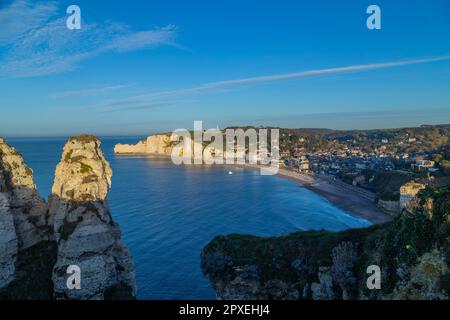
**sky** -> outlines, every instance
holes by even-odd
[[[401,127],[450,123],[450,0],[417,1],[412,0],[278,1],[250,0],[204,1],[134,0],[122,1],[84,0],[56,1],[0,0],[0,136],[65,136],[84,133],[99,135],[143,135],[183,128],[192,129],[194,120],[202,120],[205,128],[254,125],[299,128],[367,129]],[[381,30],[369,30],[366,25],[368,5],[377,4],[381,10]],[[81,7],[81,30],[69,30],[66,25],[68,5]]]

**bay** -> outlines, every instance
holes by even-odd
[[[112,215],[120,225],[123,239],[130,249],[135,263],[139,299],[214,299],[215,295],[206,278],[202,275],[200,267],[200,254],[203,247],[217,235],[236,233],[264,236],[274,236],[302,230],[321,229],[335,231],[368,226],[369,222],[351,215],[336,207],[328,201],[294,181],[274,176],[261,176],[257,170],[220,166],[174,166],[168,158],[152,156],[117,156],[112,152],[116,143],[135,143],[144,137],[102,137],[102,148],[113,170],[112,189],[109,195],[109,202]],[[22,153],[26,162],[33,170],[39,193],[46,199],[50,193],[56,165],[60,160],[66,138],[11,138],[6,141]],[[231,169],[233,175],[228,174]]]

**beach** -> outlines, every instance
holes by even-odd
[[[355,216],[365,219],[374,224],[380,224],[390,221],[393,217],[385,213],[374,204],[373,200],[375,195],[369,191],[356,187],[352,186],[325,176],[311,175],[307,175],[284,169],[279,169],[277,176],[294,180],[302,185],[306,188],[316,193],[325,198],[339,208]],[[260,170],[261,165],[245,164],[239,166]]]

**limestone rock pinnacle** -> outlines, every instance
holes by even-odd
[[[111,186],[112,171],[100,148],[100,142],[97,138],[90,136],[80,136],[69,139],[64,148],[61,162],[57,165],[53,189],[53,193],[49,200],[50,215],[54,217],[54,230],[58,248],[57,262],[53,270],[53,280],[56,299],[97,299],[120,298],[130,299],[135,297],[135,274],[132,259],[126,247],[122,241],[119,227],[113,220],[110,213],[107,200],[107,194]],[[72,265],[77,265],[81,270],[81,290],[71,290],[66,287],[67,268]]]

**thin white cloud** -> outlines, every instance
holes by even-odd
[[[80,98],[84,97],[104,95],[105,94],[130,87],[132,85],[124,85],[120,84],[118,85],[114,85],[102,87],[85,89],[79,90],[72,90],[60,92],[55,93],[50,96],[50,98],[55,99],[76,98]]]
[[[104,110],[103,113],[113,113],[122,112],[127,111],[125,112],[134,111],[139,111],[144,110],[155,109],[165,107],[172,106],[176,104],[176,102],[161,102],[159,103],[153,103],[135,106],[129,107],[124,107]]]
[[[56,13],[57,9],[56,3],[54,1],[34,3],[26,0],[15,0],[11,4],[0,11],[0,47],[11,43],[18,37],[30,30],[32,30],[41,26],[50,19],[50,17]]]
[[[30,77],[61,73],[70,71],[76,68],[81,61],[109,52],[116,52],[120,53],[150,48],[158,46],[175,44],[176,27],[172,25],[161,28],[136,32],[132,31],[129,27],[123,24],[115,23],[99,24],[83,22],[81,30],[69,30],[66,26],[66,17],[55,18],[58,8],[54,5],[33,5],[25,0],[15,0],[10,6],[0,10],[1,29],[7,30],[0,33],[0,39],[5,39],[0,45],[7,51],[0,59],[0,76],[25,77]],[[18,24],[14,22],[17,16],[27,19],[33,23],[30,24]],[[3,17],[6,21],[4,27]]]
[[[206,83],[198,86],[189,88],[154,92],[122,99],[110,100],[97,107],[110,107],[140,103],[152,101],[156,99],[195,95],[211,92],[217,92],[245,86],[282,81],[321,76],[340,74],[398,67],[402,66],[413,65],[450,60],[450,56],[441,56],[432,58],[408,60],[360,65],[323,69],[296,72],[238,79]]]
[[[163,28],[160,28],[156,30],[151,30],[132,33],[126,34],[115,38],[111,42],[105,49],[109,49],[114,50],[118,52],[125,52],[138,50],[142,49],[155,47],[161,45],[175,45],[175,34],[176,28],[174,25],[170,25]]]

